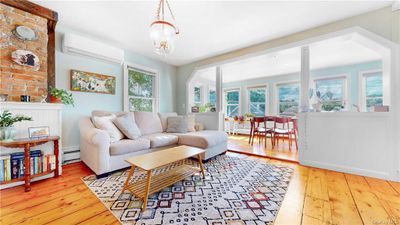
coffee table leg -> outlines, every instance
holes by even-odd
[[[144,199],[142,210],[145,211],[147,206],[148,196],[150,191],[151,177],[151,170],[148,170],[147,173],[147,182],[145,195],[143,201]]]
[[[201,172],[203,176],[203,178],[205,178],[205,174],[203,165],[202,161],[201,154],[198,154],[198,159],[201,171]]]
[[[129,184],[129,182],[131,178],[134,173],[135,167],[135,165],[132,165],[127,178],[125,182],[124,186],[121,193],[125,193],[124,192],[127,188]]]

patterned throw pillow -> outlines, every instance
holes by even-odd
[[[168,117],[167,122],[167,128],[166,132],[169,133],[187,133],[188,131],[188,118],[183,116],[176,116],[172,117]]]
[[[114,123],[121,132],[130,139],[134,140],[139,138],[141,136],[141,132],[136,123],[135,122],[134,118],[133,113],[128,113],[121,116],[117,117],[113,120]]]

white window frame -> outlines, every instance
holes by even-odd
[[[203,105],[204,103],[204,87],[201,85],[194,85],[193,88],[193,104],[195,105],[200,104],[198,105]],[[195,101],[195,88],[199,88],[200,90],[200,101],[198,102]]]
[[[279,87],[282,86],[294,84],[298,84],[299,86],[299,99],[298,106],[300,111],[300,94],[301,84],[299,80],[291,80],[289,81],[278,82],[274,83],[274,93],[275,97],[274,100],[274,104],[276,108],[275,111],[276,115],[280,115],[279,109],[280,109],[279,91]]]
[[[366,92],[366,78],[373,75],[370,74],[377,73],[381,73],[382,79],[383,77],[382,70],[380,69],[377,69],[373,70],[359,71],[359,91],[360,89],[359,96],[359,106],[361,106],[361,110],[364,112],[367,112],[367,108],[366,99],[367,101]],[[382,94],[382,101],[383,99],[384,98]],[[383,94],[383,89],[382,92]]]
[[[260,84],[256,85],[246,86],[246,112],[250,114],[251,114],[250,109],[250,96],[249,91],[253,89],[259,89],[264,88],[265,90],[265,111],[264,115],[266,116],[268,113],[269,109],[268,98],[269,97],[268,92],[268,85],[266,84]]]
[[[238,110],[238,114],[241,115],[242,113],[242,109],[241,111],[242,106],[241,91],[241,87],[234,87],[230,88],[224,88],[223,91],[223,110],[226,117],[227,115],[227,114],[226,110],[228,105],[225,96],[226,96],[226,92],[238,91],[239,93],[239,97]]]
[[[315,93],[316,90],[316,82],[322,80],[331,80],[342,79],[344,80],[343,95],[344,106],[344,110],[347,111],[351,105],[350,98],[350,74],[346,73],[347,74],[343,74],[324,76],[322,75],[317,77],[313,77],[312,80],[312,85],[310,85],[313,89]]]
[[[152,98],[139,97],[134,97],[136,98],[151,99],[153,100],[153,112],[158,112],[159,110],[159,71],[153,68],[147,67],[140,65],[134,63],[124,62],[124,82],[123,86],[124,86],[123,94],[124,108],[123,106],[124,111],[128,112],[130,111],[129,106],[128,85],[128,80],[129,68],[137,69],[146,72],[155,77],[153,90],[154,91],[153,96]]]

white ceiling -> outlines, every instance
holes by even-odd
[[[286,74],[300,72],[300,47],[285,50],[274,53],[267,54],[238,61],[225,64],[222,66],[223,82],[233,82],[259,78]],[[350,35],[345,37],[340,37],[318,42],[310,45],[310,69],[315,69],[326,68],[372,61],[377,60],[381,60],[381,55],[367,47],[357,42],[357,36],[353,35]],[[206,69],[199,71],[196,75],[204,79],[215,81],[215,68],[211,69]]]
[[[158,2],[156,1],[47,1],[36,1],[41,5],[59,12],[59,24],[104,40],[117,46],[126,49],[175,65],[182,65],[202,59],[245,47],[331,22],[376,9],[390,5],[392,1],[286,1],[184,1],[170,0],[171,6],[176,17],[181,33],[176,43],[175,51],[167,57],[158,56],[154,53],[151,41],[149,37],[149,25],[154,18]]]

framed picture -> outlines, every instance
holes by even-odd
[[[98,93],[111,94],[115,94],[116,84],[116,77],[114,76],[105,75],[88,72],[81,71],[75,70],[71,70],[71,90],[73,91],[88,92]]]
[[[48,137],[50,136],[49,127],[47,126],[44,126],[40,127],[29,127],[28,130],[29,134],[29,138],[39,138]]]

